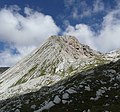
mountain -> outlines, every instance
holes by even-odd
[[[116,61],[120,59],[120,49],[112,51],[108,53],[107,53],[104,55],[107,60],[115,62]]]
[[[79,43],[79,42],[75,37],[71,36],[53,36],[49,37],[47,41],[46,41],[38,48],[29,55],[16,64],[16,65],[5,72],[0,76],[0,99],[5,99],[19,94],[23,94],[35,91],[40,89],[41,87],[51,85],[65,78],[70,76],[75,73],[79,71],[81,71],[90,67],[97,66],[97,64],[102,64],[105,62],[101,55],[101,53],[93,50],[88,46]]]
[[[112,98],[118,94],[113,92],[118,90],[119,88],[113,88],[115,86],[119,85],[119,62],[120,52],[118,51],[120,50],[104,54],[91,49],[89,46],[81,44],[74,36],[51,36],[39,47],[26,57],[20,61],[14,66],[9,69],[0,75],[0,112],[8,112],[12,111],[19,112],[33,112],[31,111],[39,112],[43,111],[60,112],[64,110],[73,112],[74,111],[82,112],[84,110],[89,112],[91,110],[96,112],[98,106],[98,110],[104,108],[101,106],[105,101],[107,97],[108,99],[106,92],[111,94],[111,98],[108,102],[112,101]],[[108,87],[111,91],[107,91]]]

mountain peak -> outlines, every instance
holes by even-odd
[[[29,112],[35,110],[35,112],[41,112],[47,109],[49,111],[60,110],[60,112],[66,109],[68,111],[75,111],[73,110],[82,111],[88,109],[85,111],[90,111],[90,106],[94,104],[98,110],[98,104],[101,104],[101,100],[106,104],[102,106],[105,108],[105,105],[109,106],[113,100],[113,104],[117,104],[117,100],[119,94],[116,94],[116,90],[119,89],[119,69],[120,61],[113,63],[113,61],[120,58],[120,52],[112,52],[107,54],[103,54],[96,51],[92,50],[89,46],[81,44],[74,36],[66,36],[53,36],[49,37],[47,41],[45,41],[42,45],[29,55],[23,59],[14,66],[9,69],[0,76],[0,100],[4,100],[0,102],[0,111],[5,112],[14,111],[22,111],[24,110]],[[105,99],[109,97],[109,105],[107,101],[107,104]],[[117,95],[115,98],[110,95]],[[91,108],[91,111],[94,110],[94,108]],[[79,105],[83,106],[79,108]],[[115,90],[113,93],[113,88]],[[62,106],[64,108],[61,108],[61,104]],[[86,104],[88,106],[86,109]],[[94,102],[93,104],[90,102]],[[101,106],[100,109],[101,111]]]
[[[47,41],[45,41],[42,45],[29,55],[25,58],[23,59],[19,62],[13,67],[6,71],[5,73],[1,74],[0,81],[0,94],[1,92],[0,98],[6,98],[14,95],[14,93],[17,94],[22,94],[37,90],[44,86],[48,86],[57,82],[71,75],[79,70],[92,60],[94,60],[94,57],[99,56],[99,53],[98,53],[91,49],[89,47],[79,43],[79,41],[73,36],[50,36]]]
[[[47,39],[52,40],[61,41],[59,40],[64,41],[67,43],[72,42],[73,43],[77,43],[75,42],[79,43],[78,39],[74,36],[69,35],[61,36],[54,35],[52,36]]]
[[[66,35],[64,36],[53,36],[49,37],[48,41],[52,44],[53,44],[53,46],[57,49],[61,51],[63,51],[67,52],[68,55],[73,56],[75,56],[73,57],[77,59],[81,58],[79,59],[84,58],[86,58],[94,56],[95,54],[99,54],[97,53],[91,49],[90,48],[89,46],[81,44],[76,37],[70,35]]]
[[[73,36],[69,35],[61,36],[52,35],[54,36],[49,37],[48,40],[51,41],[55,41],[60,42],[58,41],[68,43],[69,45],[73,45],[77,43],[78,45],[79,42],[77,38]]]

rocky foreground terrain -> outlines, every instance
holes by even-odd
[[[82,44],[78,42],[76,38],[72,36],[52,36],[36,50],[16,64],[16,65],[5,72],[0,76],[0,112],[63,112],[61,111],[70,112],[119,112],[120,104],[120,59],[120,52],[118,51],[120,50],[104,54],[93,50],[88,46]]]
[[[70,112],[119,112],[120,108],[120,60],[116,61],[118,62],[113,63],[113,62],[108,64],[93,68],[84,72],[78,73],[64,80],[60,81],[55,84],[51,86],[46,86],[42,87],[39,91],[19,96],[5,100],[1,101],[0,106],[0,112],[14,112],[12,111],[19,112],[63,112],[61,111]]]

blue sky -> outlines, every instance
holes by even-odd
[[[50,36],[53,35],[73,35],[77,37],[80,42],[88,45],[92,48],[98,50],[102,52],[107,52],[120,48],[120,4],[119,0],[0,0],[0,58],[0,66],[12,66],[18,61],[40,45],[40,44]]]

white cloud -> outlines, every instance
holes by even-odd
[[[92,15],[91,14],[91,9],[90,8],[86,2],[87,1],[75,0],[64,0],[64,4],[66,8],[66,10],[70,12],[70,16],[69,17],[73,19],[79,19],[84,17]]]
[[[70,9],[73,5],[74,4],[75,6],[75,0],[64,0],[64,4],[67,9]]]
[[[77,2],[74,2],[72,5],[71,17],[74,19],[80,19],[86,17],[91,16],[92,12],[91,6],[90,8],[89,5],[85,2],[87,1],[81,1],[77,0]]]
[[[90,27],[84,24],[78,24],[74,27],[70,25],[69,25],[64,33],[64,35],[73,35],[78,38],[78,39],[80,42],[88,45],[95,49],[95,47],[93,41],[94,37],[93,39],[94,35],[92,31],[91,31]]]
[[[26,17],[23,16],[17,12],[13,10],[6,9],[2,9],[0,12],[0,37],[3,41],[4,40],[10,41],[18,45],[37,45],[46,38],[53,34],[57,34],[59,31],[59,29],[54,22],[51,16],[42,14],[42,13],[37,12],[30,10],[32,9],[26,8],[25,8],[24,12],[26,15]]]
[[[20,9],[19,7],[15,6],[14,7],[6,8],[0,10],[0,40],[6,42],[12,47],[17,49],[19,53],[15,55],[11,53],[11,48],[6,49],[4,52],[0,53],[0,66],[10,66],[15,64],[16,62],[29,53],[51,35],[57,35],[60,30],[55,23],[51,16],[38,12],[26,7],[24,10],[24,16],[19,13]],[[107,52],[114,49],[120,48],[120,11],[119,7],[117,7],[118,9],[112,11],[107,14],[103,19],[102,28],[99,32],[101,33],[97,34],[91,30],[90,26],[89,26],[85,24],[77,24],[74,26],[70,25],[69,21],[67,20],[66,19],[65,24],[67,27],[64,33],[64,34],[73,35],[77,37],[80,42],[86,44],[90,46],[94,49],[105,52]],[[73,13],[75,18],[79,18],[90,15],[92,10],[89,10],[85,15],[84,11],[80,16],[79,13],[79,9],[73,9],[77,11],[75,13],[71,12]],[[98,4],[102,4],[97,2],[97,0],[94,6],[94,12],[100,11],[104,9],[104,5],[98,6]],[[88,6],[85,6],[85,1],[82,6],[83,6],[86,11],[90,8],[85,8]],[[72,7],[73,0],[72,0],[67,4]]]
[[[103,52],[108,52],[108,51],[120,48],[120,9],[116,9],[118,10],[114,10],[110,12],[103,18],[102,29],[101,29],[99,34],[97,34],[91,30],[89,26],[84,24],[78,24],[74,26],[68,25],[68,26],[65,32],[64,33],[64,34],[69,35],[73,35],[77,37],[80,42],[88,45],[95,49],[96,49]]]
[[[20,47],[13,46],[9,46],[11,47],[4,50],[4,51],[0,53],[0,67],[3,66],[4,66],[8,67],[9,65],[9,67],[12,66],[20,60],[27,55],[37,47],[33,46],[27,46],[29,47],[25,46],[20,46],[22,47],[18,46]],[[14,54],[10,51],[12,51],[12,49],[16,48],[18,48],[16,49],[20,52],[18,54]]]
[[[102,0],[96,0],[95,2],[94,0],[93,8],[93,12],[99,12],[104,10],[104,2],[103,4]]]
[[[103,51],[107,51],[120,48],[120,18],[119,20],[120,16],[120,9],[116,10],[115,10],[111,12],[106,16],[104,17],[103,26],[102,30],[101,30],[100,34],[96,40],[96,44],[98,45],[96,45],[99,49],[99,50]],[[119,19],[118,17],[119,15]]]
[[[80,10],[81,9],[74,7],[71,13],[71,17],[74,19],[78,19],[90,16],[92,14],[91,9],[85,6],[80,13],[79,9]]]
[[[44,15],[44,14],[33,10],[29,8],[25,7],[24,12],[25,17],[19,13],[20,8],[16,6],[13,7],[0,9],[0,40],[6,42],[17,49],[20,54],[15,56],[9,52],[9,49],[7,49],[2,53],[0,53],[0,56],[4,58],[0,58],[0,65],[12,65],[15,63],[22,57],[29,53],[50,36],[53,35],[57,35],[60,30],[55,23],[51,16],[47,15]],[[9,61],[10,59],[12,62],[12,63]],[[28,51],[27,53],[25,52]],[[5,54],[5,58],[4,56]]]
[[[85,0],[64,0],[64,3],[66,7],[66,10],[70,12],[70,16],[73,20],[74,19],[78,20],[82,18],[91,16],[93,14],[100,13],[98,12],[105,11],[105,9],[104,2],[101,0],[95,0],[91,2],[92,4],[93,5],[88,4],[90,3]]]
[[[5,52],[0,53],[0,67],[3,66],[7,67],[10,66],[14,65],[17,61],[21,59],[22,55],[16,55],[18,54],[14,55],[16,54],[13,55],[8,49],[4,51]]]

